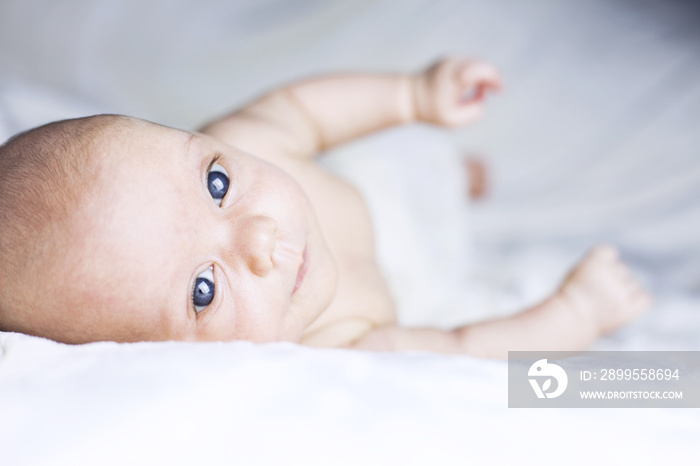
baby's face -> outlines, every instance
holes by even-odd
[[[71,257],[60,288],[73,295],[69,316],[72,335],[68,341],[113,340],[207,340],[298,341],[303,331],[325,310],[334,295],[337,271],[318,226],[316,216],[303,190],[290,176],[273,165],[204,135],[188,133],[137,120],[103,148],[108,154],[99,187],[80,214],[80,230],[68,250]]]

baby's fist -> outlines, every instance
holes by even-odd
[[[487,91],[499,91],[502,85],[500,75],[494,66],[482,61],[449,58],[438,62],[413,78],[414,92],[414,106],[416,118],[424,122],[452,127],[468,124],[477,120],[483,112],[483,102]]]

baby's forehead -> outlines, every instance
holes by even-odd
[[[124,161],[132,159],[141,160],[181,154],[186,154],[192,147],[198,145],[194,141],[199,139],[197,134],[190,132],[161,125],[144,120],[133,119],[120,126],[116,131],[110,133],[98,143],[99,150],[105,155],[108,160]]]
[[[172,233],[181,230],[180,222],[196,209],[187,209],[192,197],[189,186],[199,180],[191,181],[192,173],[175,160],[183,158],[171,148],[181,146],[187,136],[155,126],[125,130],[117,140],[105,143],[110,153],[98,181],[88,194],[75,218],[73,235],[65,250],[71,252],[63,264],[72,278],[68,286],[79,296],[106,309],[117,307],[123,312],[134,317],[134,326],[148,316],[139,314],[143,307],[154,311],[158,302],[172,304],[165,293],[176,280],[172,275],[180,270],[173,267],[178,256],[172,252],[183,250],[182,244],[173,244]],[[149,327],[158,328],[157,322],[150,322]],[[158,317],[148,313],[149,319]],[[150,334],[149,339],[157,338]]]
[[[108,115],[56,123],[23,136],[14,144],[25,152],[36,153],[38,147],[43,150],[40,157],[24,157],[22,171],[18,169],[15,179],[32,181],[31,189],[17,189],[18,195],[11,201],[27,213],[24,223],[17,219],[17,231],[25,233],[16,235],[18,273],[12,275],[12,286],[21,297],[14,300],[42,303],[37,309],[54,309],[51,314],[62,327],[71,328],[70,319],[61,317],[80,315],[86,318],[91,314],[77,312],[90,303],[89,311],[101,305],[108,310],[122,295],[118,283],[132,284],[134,289],[142,289],[144,281],[134,282],[139,276],[133,272],[134,268],[153,274],[153,269],[167,263],[168,255],[155,256],[153,247],[143,241],[151,238],[148,232],[153,231],[152,244],[159,244],[163,231],[167,232],[174,209],[179,207],[177,201],[168,199],[172,210],[163,209],[166,199],[161,198],[161,191],[141,192],[141,188],[156,185],[164,166],[172,165],[169,160],[159,164],[147,163],[149,153],[159,156],[177,151],[189,138],[191,134],[138,119]],[[141,176],[141,185],[120,183],[142,170],[152,177]],[[144,267],[144,258],[148,258],[152,268]],[[31,261],[19,260],[23,256],[32,257]],[[42,318],[49,326],[54,320]],[[0,277],[6,277],[4,271],[0,269]],[[153,213],[162,212],[160,218]]]

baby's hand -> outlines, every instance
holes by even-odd
[[[417,119],[424,122],[452,127],[469,124],[477,120],[483,112],[483,103],[486,93],[490,91],[499,91],[502,86],[500,75],[494,66],[478,60],[450,59],[445,59],[438,62],[423,72],[415,76],[413,80],[414,90],[414,106]]]
[[[612,331],[637,317],[650,306],[651,296],[631,274],[627,266],[621,262],[617,250],[613,247],[604,245],[593,248],[573,270],[566,279],[560,288],[559,295],[583,321],[591,323],[594,331],[598,336]]]

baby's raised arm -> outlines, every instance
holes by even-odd
[[[494,66],[478,61],[447,59],[439,62],[419,74],[355,74],[326,76],[302,81],[273,91],[241,109],[204,127],[201,131],[256,155],[275,152],[308,159],[329,148],[357,137],[394,125],[418,121],[448,126],[468,124],[480,116],[486,91],[500,89],[500,78]]]

